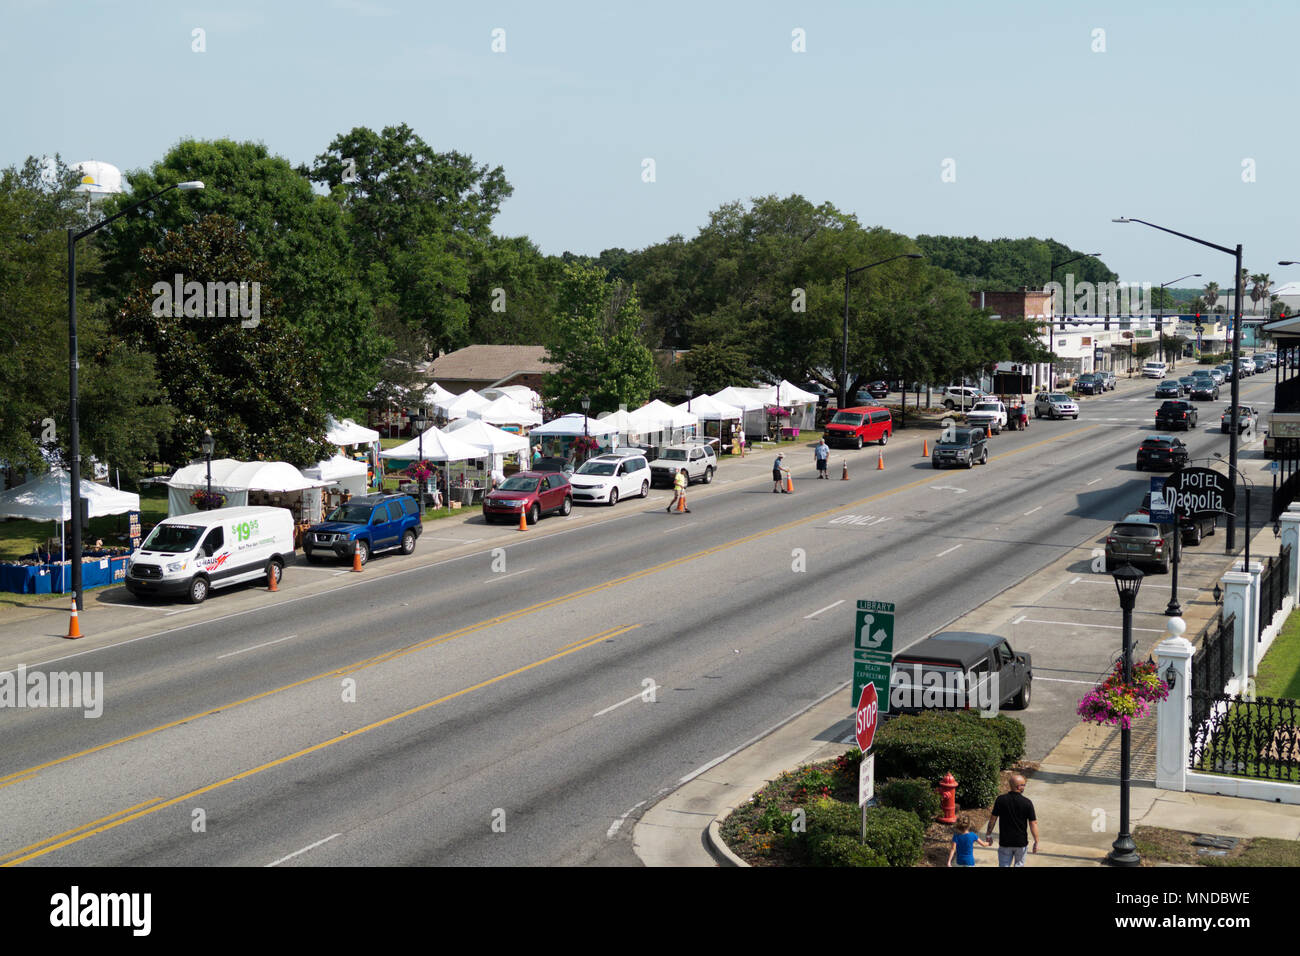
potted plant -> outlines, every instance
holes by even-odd
[[[1153,660],[1133,664],[1132,681],[1125,682],[1123,676],[1123,661],[1117,662],[1109,675],[1079,701],[1077,712],[1083,721],[1119,727],[1123,729],[1131,728],[1132,721],[1146,716],[1154,703],[1165,700],[1169,693],[1169,687],[1160,676]]]

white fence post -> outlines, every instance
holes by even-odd
[[[1229,693],[1238,693],[1240,688],[1245,687],[1245,679],[1249,676],[1246,667],[1246,656],[1250,645],[1255,639],[1256,635],[1252,629],[1250,593],[1252,581],[1251,575],[1238,571],[1228,571],[1223,574],[1220,580],[1224,587],[1222,614],[1224,621],[1230,616],[1235,618],[1232,659],[1234,675],[1225,688],[1206,688],[1210,694]]]
[[[1192,644],[1180,635],[1164,639],[1155,649],[1159,670],[1162,675],[1169,665],[1173,666],[1176,676],[1174,685],[1167,699],[1157,704],[1157,744],[1156,787],[1162,789],[1180,791],[1186,790],[1186,777],[1190,754],[1189,725],[1190,717],[1191,661],[1194,651]]]
[[[1300,602],[1300,547],[1300,511],[1289,511],[1280,515],[1278,520],[1281,528],[1280,548],[1291,547],[1291,559],[1288,571],[1288,583],[1287,594]]]
[[[1250,593],[1250,605],[1247,613],[1251,622],[1253,638],[1244,645],[1243,663],[1245,670],[1241,677],[1254,677],[1258,669],[1258,653],[1259,639],[1263,628],[1269,623],[1262,620],[1261,614],[1262,592],[1261,578],[1263,569],[1263,564],[1252,560],[1247,571],[1251,578]],[[1241,564],[1234,566],[1234,570],[1240,569]]]

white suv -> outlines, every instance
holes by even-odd
[[[643,455],[600,455],[589,460],[569,477],[574,502],[603,502],[613,506],[622,498],[633,496],[647,497],[649,491],[651,474],[647,460]]]
[[[1163,379],[1167,371],[1167,364],[1157,361],[1149,361],[1144,364],[1142,372],[1143,377],[1158,379]]]
[[[956,408],[969,409],[985,397],[985,392],[981,388],[966,386],[949,386],[944,389],[942,403],[949,410]]]

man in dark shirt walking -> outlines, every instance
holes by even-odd
[[[1033,839],[1032,852],[1037,853],[1039,838],[1036,816],[1032,802],[1022,794],[1027,783],[1022,775],[1017,774],[1010,777],[1010,791],[996,798],[987,827],[986,836],[991,839],[995,826],[1001,821],[997,851],[999,867],[1024,866],[1026,851],[1028,847],[1028,831],[1032,831]]]

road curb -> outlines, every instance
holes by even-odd
[[[734,867],[751,867],[748,863],[731,851],[721,836],[720,831],[721,817],[715,817],[709,824],[705,832],[706,846],[721,866]],[[735,810],[733,808],[727,811],[728,816]]]

